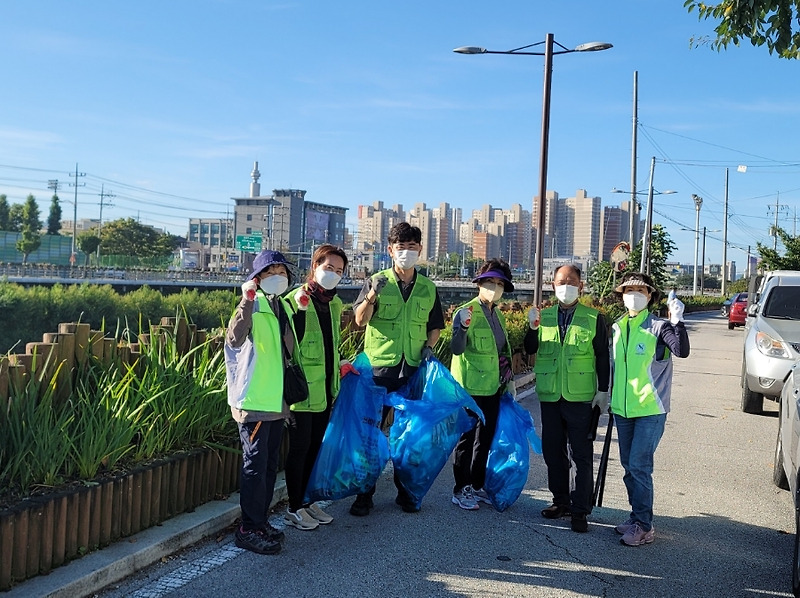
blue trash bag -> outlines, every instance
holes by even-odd
[[[484,487],[495,509],[502,512],[517,500],[526,483],[529,469],[529,444],[535,453],[542,454],[541,441],[535,430],[533,421],[529,412],[518,404],[507,391],[501,396],[496,429],[489,452]]]
[[[484,415],[471,396],[455,380],[447,368],[434,357],[425,360],[417,371],[401,389],[387,396],[387,402],[395,408],[394,421],[389,432],[389,445],[394,468],[397,478],[419,508],[423,498],[444,466],[462,434],[475,426],[478,420],[485,421]],[[473,414],[468,414],[466,408]]]
[[[352,363],[360,375],[349,373],[342,379],[339,395],[333,406],[331,416],[314,466],[307,486],[304,500],[308,502],[339,499],[364,492],[374,486],[389,458],[388,442],[380,428],[382,411],[386,393],[384,388],[375,385],[369,360],[365,354],[361,352]]]

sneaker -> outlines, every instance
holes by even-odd
[[[647,531],[646,531],[640,526],[639,522],[634,522],[633,524],[622,537],[620,541],[624,544],[630,546],[638,546],[651,543],[654,541],[654,527]]]
[[[309,515],[319,523],[319,524],[324,525],[331,523],[333,521],[333,517],[328,514],[319,507],[316,503],[312,503],[310,506],[305,509]]]
[[[465,510],[477,510],[479,506],[474,496],[473,497],[471,486],[468,485],[459,491],[454,493],[452,497],[452,503]]]
[[[235,533],[235,545],[240,548],[260,554],[278,554],[281,550],[281,543],[275,540],[271,540],[260,530],[245,530],[240,526]]]
[[[404,512],[409,513],[415,513],[420,511],[420,507],[416,505],[416,504],[411,497],[405,496],[398,494],[395,500],[395,503],[400,506]]]
[[[485,503],[486,504],[492,505],[491,500],[487,492],[483,489],[473,489],[472,494],[476,501]]]
[[[563,517],[571,516],[570,506],[555,504],[555,503],[550,506],[542,510],[541,513],[542,516],[548,519],[557,519]]]
[[[635,521],[631,516],[626,521],[616,526],[615,530],[618,534],[623,535],[634,525]]]
[[[349,509],[349,513],[354,516],[365,516],[369,515],[370,511],[374,506],[374,504],[371,496],[363,494],[359,494],[354,502]]]
[[[587,515],[575,513],[571,515],[571,527],[572,531],[581,533],[585,533],[589,531],[588,526]]]
[[[310,515],[303,507],[294,512],[287,510],[284,518],[287,523],[298,529],[305,531],[310,531],[315,529],[319,526],[319,522]]]
[[[281,541],[285,539],[285,535],[283,531],[276,528],[272,526],[269,522],[265,522],[265,524],[261,527],[260,531],[270,540],[275,541]]]

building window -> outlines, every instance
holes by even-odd
[[[246,221],[250,222],[251,220],[252,222],[252,214],[247,214],[246,217]]]

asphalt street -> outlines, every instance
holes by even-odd
[[[598,596],[617,598],[649,596],[692,597],[737,597],[790,596],[794,519],[790,494],[772,485],[773,454],[777,430],[777,405],[768,402],[764,415],[750,415],[740,412],[740,375],[743,329],[728,330],[724,318],[708,313],[687,317],[692,353],[687,360],[676,359],[672,408],[655,462],[655,543],[637,548],[622,546],[612,527],[627,518],[628,508],[614,436],[603,504],[591,514],[589,534],[571,532],[568,518],[553,522],[542,518],[539,511],[550,503],[543,459],[533,454],[527,486],[519,500],[502,514],[483,504],[479,511],[466,512],[451,504],[452,472],[448,463],[424,501],[420,513],[406,515],[395,504],[390,467],[381,475],[371,516],[359,519],[348,514],[351,499],[334,502],[326,510],[336,518],[333,523],[310,532],[287,528],[284,550],[279,556],[261,556],[234,548],[231,527],[95,594],[101,598],[144,597],[345,597],[571,597]],[[533,395],[521,401],[539,425],[539,403]],[[604,437],[599,433],[595,451],[598,460]],[[282,512],[276,512],[273,522],[280,525]]]

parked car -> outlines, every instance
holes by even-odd
[[[735,294],[725,300],[722,305],[720,311],[721,316],[727,318],[729,314],[731,304],[733,300],[738,294]]]
[[[738,326],[744,326],[746,322],[747,306],[748,293],[742,292],[734,295],[731,299],[730,307],[728,317],[728,329],[731,330]]]
[[[800,400],[800,360],[792,366],[782,389],[779,412],[779,425],[775,453],[773,479],[777,486],[791,491],[795,513],[795,530],[794,553],[792,564],[792,584],[794,596],[800,597],[800,439],[800,414],[798,410],[798,400]]]
[[[783,384],[794,361],[800,358],[800,272],[783,272],[764,278],[758,292],[758,302],[748,307],[744,345],[741,382],[742,388],[742,410],[747,413],[759,413],[763,409],[763,397],[776,400],[780,397]]]

